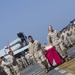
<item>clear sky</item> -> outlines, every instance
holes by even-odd
[[[75,18],[75,0],[0,0],[0,49],[2,48],[10,42],[16,39],[17,37],[16,33],[17,34],[19,32],[23,32],[26,36],[31,35],[34,37],[32,38],[39,40],[43,45],[46,41],[47,43],[47,32],[48,32],[47,30],[49,25],[52,25],[54,29],[58,30],[59,31],[64,27],[69,24],[69,22]]]

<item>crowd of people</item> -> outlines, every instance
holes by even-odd
[[[64,29],[64,30],[67,29],[64,33],[63,30],[59,33],[55,30],[52,29],[54,28],[50,25],[48,28],[48,36],[47,37],[48,43],[42,47],[42,46],[39,41],[35,40],[34,40],[32,36],[28,36],[28,38],[30,42],[28,48],[29,48],[29,52],[31,55],[33,59],[35,59],[36,62],[40,64],[39,65],[46,71],[44,72],[48,72],[50,68],[51,67],[52,69],[54,67],[53,62],[57,63],[56,64],[55,66],[62,64],[63,62],[67,62],[67,61],[71,60],[71,56],[70,58],[67,52],[67,49],[70,47],[74,46],[75,42],[75,36],[74,38],[75,34],[74,36],[75,32],[75,25],[74,24],[70,26],[69,27]],[[50,65],[50,67],[48,66]]]
[[[8,54],[10,55],[10,58],[8,62],[7,60],[3,55],[0,59],[0,69],[3,69],[1,70],[0,71],[0,75],[21,75],[22,70],[26,68],[30,65],[32,64],[32,66],[34,62],[32,61],[31,60],[29,55],[26,51],[25,54],[25,56],[22,55],[22,54],[16,57],[14,55],[13,51],[11,49]]]
[[[28,36],[28,40],[30,41],[28,45],[28,52],[25,52],[25,56],[21,55],[20,57],[16,57],[15,59],[13,51],[12,52],[11,48],[8,54],[10,55],[10,60],[8,63],[7,60],[3,55],[0,59],[0,75],[22,75],[22,70],[27,67],[28,67],[28,65],[32,64],[33,66],[36,62],[37,63],[43,68],[46,73],[51,69],[54,68],[54,67],[59,65],[63,63],[63,62],[67,62],[67,61],[71,60],[71,56],[70,58],[67,52],[67,49],[73,46],[74,46],[75,42],[75,26],[74,24],[72,25],[68,26],[70,27],[64,28],[59,34],[56,29],[55,31],[51,25],[48,26],[48,35],[47,37],[48,43],[44,45],[40,45],[42,44],[38,41],[33,39],[34,38],[30,35]]]
[[[63,42],[68,49],[69,47],[74,45],[75,43],[75,24],[73,24],[68,27],[63,29],[60,33],[60,37],[62,38]]]

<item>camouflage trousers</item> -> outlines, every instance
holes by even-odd
[[[64,58],[68,56],[66,49],[62,44],[57,45],[55,46],[57,51],[60,55],[63,59]]]
[[[14,73],[16,75],[21,75],[21,72],[18,66],[18,65],[14,66],[13,65]]]
[[[8,69],[4,69],[5,71],[8,75],[12,75],[11,71],[9,70],[11,69],[6,68]]]

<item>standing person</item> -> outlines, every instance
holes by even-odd
[[[73,39],[74,41],[73,41],[75,45],[75,26],[74,24],[73,27]]]
[[[21,75],[21,72],[18,66],[18,64],[15,57],[14,56],[14,55],[12,51],[9,51],[10,59],[10,61],[13,67],[15,75]]]
[[[42,51],[40,42],[37,41],[32,38],[32,36],[28,36],[28,38],[30,42],[28,46],[30,54],[34,57],[33,58],[37,59],[36,60],[38,64],[39,62],[39,64],[45,71],[47,73],[49,69],[48,64],[44,55]]]
[[[65,46],[67,47],[65,48],[69,48],[70,44],[67,37],[68,37],[67,34],[67,29],[65,29],[61,32],[63,33],[59,36],[61,37],[63,41]]]
[[[24,56],[22,54],[20,58],[23,64],[24,68],[26,68],[28,66]]]
[[[25,58],[26,58],[29,65],[31,64],[34,65],[34,62],[37,62],[34,60],[33,59],[29,52],[25,52]]]
[[[75,39],[74,41],[75,35],[74,26],[72,24],[70,27],[71,36],[71,40],[74,46]]]
[[[23,69],[23,65],[21,59],[22,58],[17,57],[16,60],[21,71]]]
[[[7,73],[6,73],[1,65],[2,65],[2,59],[0,59],[0,75],[7,75]]]
[[[1,65],[3,66],[4,70],[8,75],[12,75],[12,71],[11,73],[10,68],[11,63],[6,61],[7,60],[3,57],[1,57],[2,61],[2,64]]]
[[[57,51],[60,55],[65,61],[68,61],[68,55],[65,49],[66,49],[63,44],[62,41],[58,35],[58,33],[55,29],[54,31],[51,25],[48,27],[48,35],[47,40],[48,38],[48,44],[55,46]]]
[[[67,37],[71,47],[73,46],[72,39],[71,34],[72,36],[72,30],[71,32],[70,27],[68,27],[67,30],[67,36],[69,37]]]

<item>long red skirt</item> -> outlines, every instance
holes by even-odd
[[[55,60],[56,64],[59,65],[62,63],[62,60],[60,56],[56,50],[55,47],[53,47],[45,51],[45,57],[47,58],[50,65],[53,65],[53,60]]]

